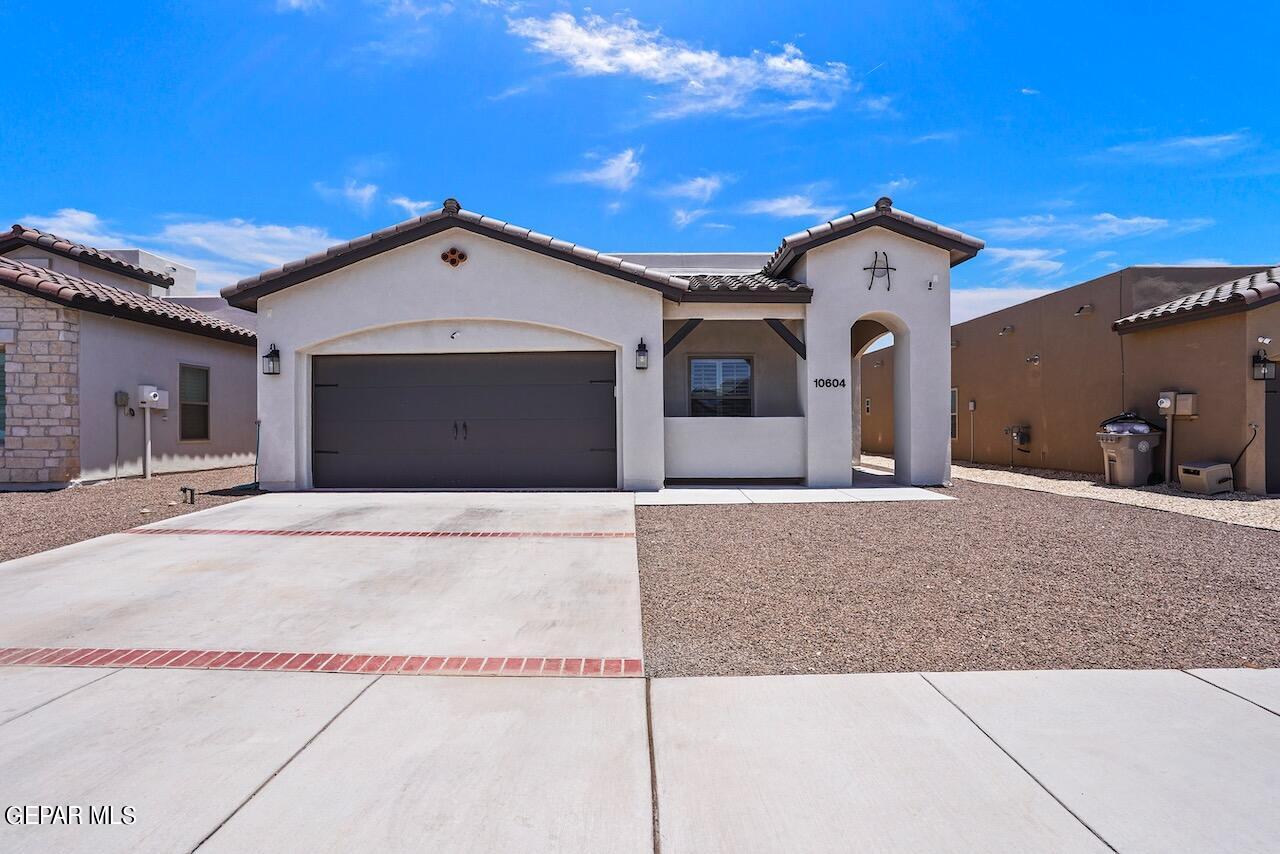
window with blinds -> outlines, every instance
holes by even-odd
[[[210,439],[209,392],[209,372],[207,368],[185,365],[180,365],[179,388],[179,423],[180,441],[203,441]]]
[[[744,417],[753,415],[752,396],[752,364],[749,358],[690,358],[690,412],[692,416]]]

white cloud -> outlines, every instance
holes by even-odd
[[[1001,265],[1007,273],[1018,273],[1027,272],[1045,276],[1055,274],[1063,268],[1063,262],[1055,260],[1065,254],[1064,249],[1051,249],[1029,248],[1020,249],[989,247],[983,252],[987,259]]]
[[[377,195],[379,189],[376,184],[368,183],[361,183],[352,178],[347,178],[341,188],[333,188],[322,182],[315,182],[314,189],[323,197],[330,200],[343,200],[364,214],[368,213]]]
[[[27,215],[22,221],[42,230],[101,249],[143,247],[169,259],[195,267],[201,288],[221,287],[265,269],[304,257],[340,242],[323,228],[304,226],[261,225],[242,219],[171,219],[158,232],[139,234],[118,230],[93,212],[66,207],[50,215]]]
[[[276,0],[276,10],[282,12],[310,12],[323,8],[324,4],[323,0]]]
[[[1189,266],[1229,266],[1230,262],[1227,259],[1218,257],[1194,257],[1177,262],[1178,265]]]
[[[951,292],[951,323],[956,324],[1018,304],[1050,293],[1053,289],[1023,286],[1012,286],[1008,287],[989,287],[953,288]]]
[[[129,239],[116,233],[100,218],[95,213],[73,208],[62,208],[50,216],[28,215],[22,219],[22,223],[64,238],[102,249],[115,248],[123,248]]]
[[[959,137],[959,131],[937,131],[917,136],[910,140],[910,144],[918,144],[930,142],[953,141]]]
[[[999,218],[971,224],[970,227],[982,236],[1002,241],[1037,240],[1051,237],[1086,242],[1097,242],[1164,232],[1172,234],[1182,234],[1202,229],[1213,224],[1213,220],[1206,218],[1191,218],[1179,220],[1145,216],[1120,217],[1107,212],[1087,216],[1061,217],[1051,214],[1041,214],[1012,218]]]
[[[561,61],[580,76],[630,76],[665,88],[669,95],[661,101],[658,117],[670,118],[705,112],[740,112],[772,106],[792,110],[830,109],[851,85],[846,65],[838,62],[811,63],[795,45],[785,43],[777,54],[757,50],[746,56],[726,56],[717,51],[698,48],[653,29],[644,29],[637,20],[623,16],[610,20],[591,13],[580,19],[564,11],[543,18],[529,17],[508,20],[509,31],[528,40],[532,49]]]
[[[211,256],[244,265],[252,269],[278,266],[288,261],[301,258],[339,242],[323,229],[309,226],[260,225],[243,219],[232,218],[223,220],[201,220],[169,223],[149,239],[160,244],[199,250]]]
[[[1135,142],[1112,146],[1105,152],[1110,155],[1154,164],[1173,164],[1220,159],[1239,152],[1251,145],[1254,140],[1245,131],[1219,134],[1195,136],[1183,136]]]
[[[900,175],[883,183],[877,188],[877,192],[881,195],[888,195],[907,190],[913,187],[917,184],[917,180]]]
[[[425,212],[435,208],[436,204],[431,201],[418,201],[412,200],[405,196],[399,195],[389,199],[387,203],[401,208],[411,216],[419,216]]]
[[[785,196],[754,200],[746,204],[743,209],[743,213],[774,216],[780,218],[788,218],[805,217],[816,220],[830,220],[840,212],[839,207],[819,205],[809,194],[794,194]]]
[[[641,169],[641,164],[638,151],[633,148],[628,148],[604,160],[598,168],[572,172],[562,176],[562,180],[571,182],[591,184],[623,192],[631,188]]]
[[[406,17],[418,21],[429,15],[448,15],[454,11],[454,7],[451,3],[445,2],[434,4],[423,3],[412,0],[382,0],[381,4],[385,14],[389,17]]]
[[[724,175],[712,174],[694,178],[668,186],[661,191],[661,195],[678,198],[685,198],[704,203],[708,201],[721,190],[728,179]]]
[[[1035,96],[1041,94],[1039,90],[1032,88],[1024,87],[1019,90],[1020,94],[1028,96]]]
[[[691,210],[683,209],[675,209],[673,212],[673,222],[677,228],[682,229],[710,213],[708,209],[695,209]]]
[[[892,105],[892,97],[887,95],[882,95],[864,98],[858,102],[858,107],[865,112],[877,115],[890,116],[894,116],[898,114]]]

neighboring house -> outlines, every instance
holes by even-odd
[[[800,481],[812,486],[850,486],[857,425],[854,363],[859,351],[889,329],[905,344],[909,369],[900,375],[899,480],[917,484],[941,484],[948,475],[949,269],[979,252],[982,241],[894,209],[888,198],[874,206],[787,237],[773,255],[608,255],[461,209],[453,199],[438,210],[240,282],[222,292],[231,305],[256,311],[262,351],[279,351],[280,374],[259,377],[260,477],[264,488],[363,487],[556,487],[657,489],[666,482],[734,479]]]
[[[1174,421],[1173,464],[1195,461],[1233,462],[1249,444],[1235,471],[1237,487],[1256,493],[1280,492],[1280,384],[1252,379],[1259,351],[1280,351],[1280,268],[1134,266],[955,326],[952,331],[953,451],[954,459],[1101,473],[1104,460],[1095,436],[1100,421],[1129,409],[1163,425],[1156,401],[1162,391],[1198,394],[1198,416]],[[879,453],[891,453],[894,412],[891,397],[896,347],[871,353],[862,365],[866,448]],[[1030,427],[1029,443],[1017,445],[1005,429],[1019,424]],[[1277,345],[1269,347],[1258,339],[1276,338]],[[1163,472],[1163,448],[1156,467]]]
[[[99,250],[16,225],[10,233],[0,236],[0,357],[4,378],[0,406],[0,488],[53,485],[139,474],[143,472],[144,428],[136,392],[141,384],[169,391],[170,408],[152,413],[152,468],[157,472],[196,470],[253,463],[255,435],[254,388],[257,364],[254,333],[243,325],[194,309],[167,295],[174,290],[194,290],[194,271],[140,250]],[[123,405],[117,405],[117,392],[124,395]]]

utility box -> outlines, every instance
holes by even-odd
[[[1198,416],[1198,395],[1194,393],[1177,393],[1175,401],[1174,415],[1187,417]]]
[[[1030,425],[1013,425],[1005,428],[1004,432],[1011,437],[1011,441],[1016,445],[1023,446],[1030,444],[1031,440],[1031,430]]]
[[[1234,480],[1232,466],[1227,463],[1201,462],[1179,463],[1178,470],[1180,487],[1185,491],[1200,494],[1210,495],[1234,491]]]
[[[167,410],[169,406],[169,398],[168,391],[149,385],[138,385],[137,394],[139,406],[144,409]]]
[[[1162,433],[1155,431],[1144,433],[1100,432],[1096,434],[1103,451],[1105,480],[1108,485],[1133,487],[1148,485],[1153,470],[1154,450],[1161,443]]]

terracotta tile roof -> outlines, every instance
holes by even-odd
[[[1273,268],[1240,278],[1164,303],[1117,320],[1112,325],[1113,329],[1122,333],[1135,328],[1196,319],[1248,309],[1280,298],[1280,267]]]
[[[0,255],[24,245],[30,246],[86,264],[115,272],[146,282],[168,287],[175,283],[171,276],[137,266],[119,259],[101,250],[15,223],[8,234],[0,234]]]
[[[257,340],[252,331],[167,299],[143,295],[124,289],[38,267],[8,257],[0,257],[0,285],[27,294],[77,309],[121,318],[204,336],[253,346]]]
[[[784,275],[799,257],[809,250],[825,243],[873,226],[879,226],[949,250],[952,267],[975,256],[985,245],[984,241],[903,211],[893,209],[891,199],[882,196],[873,206],[787,236],[761,271],[770,275]]]
[[[332,271],[380,253],[455,227],[464,229],[590,269],[659,290],[667,297],[679,300],[689,288],[688,280],[499,220],[462,209],[456,200],[448,199],[442,208],[351,241],[334,246],[308,257],[242,280],[222,290],[222,294],[233,306],[255,309],[258,298]]]
[[[714,274],[689,276],[690,286],[684,301],[746,301],[767,302],[811,302],[813,290],[807,285],[788,278],[771,276],[759,272],[747,274]]]

